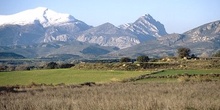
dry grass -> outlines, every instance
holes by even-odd
[[[67,87],[52,89],[44,89],[40,91],[31,91],[23,93],[6,93],[0,95],[0,110],[44,110],[42,109],[50,110],[112,110],[220,110],[220,91],[220,81],[213,81],[211,82],[195,82],[173,83],[153,83],[155,82],[147,83],[118,83],[110,84],[88,87],[89,86],[84,86],[80,88],[75,88]]]

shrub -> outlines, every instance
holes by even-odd
[[[180,76],[177,80],[180,82],[186,82],[190,81],[190,78],[187,76]]]
[[[128,57],[124,57],[120,59],[120,62],[131,62],[131,59]]]
[[[62,64],[58,67],[63,68],[70,68],[76,65],[73,64]]]
[[[181,47],[183,48],[178,48],[177,53],[178,53],[178,57],[182,58],[191,56],[189,55],[191,50],[189,48]]]
[[[148,56],[142,55],[144,56],[138,56],[137,59],[138,62],[148,62],[150,60]]]
[[[193,54],[192,53],[191,58],[197,58],[195,54]]]
[[[4,65],[0,65],[0,71],[6,71],[8,67]]]
[[[49,62],[51,63],[46,64],[46,68],[49,69],[54,69],[58,68],[58,64],[54,62]]]

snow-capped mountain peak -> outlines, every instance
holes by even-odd
[[[38,21],[45,27],[52,25],[56,25],[57,24],[71,22],[77,20],[74,17],[68,14],[66,14],[58,13],[54,11],[44,7],[38,7],[38,8],[26,10],[16,14],[10,15],[0,15],[0,25],[8,24],[12,24],[23,25],[32,24]]]
[[[12,15],[0,15],[0,45],[28,45],[45,42],[62,41],[70,41],[74,39],[75,35],[92,27],[68,14],[59,13],[44,7],[38,7],[38,8],[26,10]]]

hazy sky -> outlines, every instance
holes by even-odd
[[[38,7],[46,7],[55,11],[63,13],[67,13],[73,15],[77,19],[81,20],[90,25],[96,26],[104,23],[109,22],[117,26],[121,24],[133,22],[141,16],[147,13],[153,16],[157,20],[164,24],[166,29],[168,33],[181,33],[206,23],[218,20],[220,20],[220,0],[0,0],[0,15],[5,15],[12,14],[29,9],[32,9]]]

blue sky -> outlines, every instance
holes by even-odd
[[[46,7],[55,11],[63,13],[68,13],[90,25],[96,26],[104,23],[109,22],[117,26],[121,24],[133,22],[141,16],[147,13],[151,15],[157,20],[164,24],[166,29],[168,33],[182,33],[196,27],[209,22],[220,20],[220,0],[0,0],[0,15],[5,15],[12,14],[29,9],[40,7]]]

